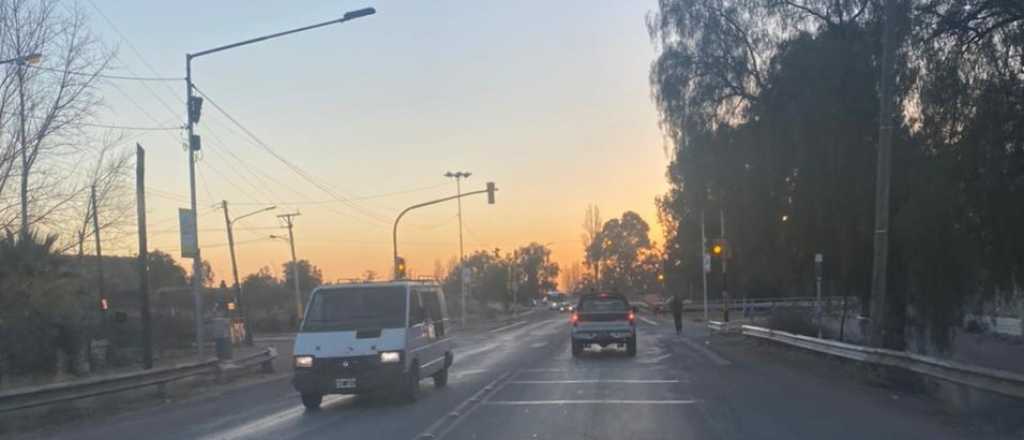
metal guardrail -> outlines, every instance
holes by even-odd
[[[215,375],[220,377],[224,372],[262,364],[265,370],[277,355],[275,348],[269,347],[264,351],[231,361],[222,363],[216,359],[212,359],[184,364],[134,372],[116,374],[70,382],[46,385],[0,392],[0,413],[48,405],[164,384],[200,375]]]
[[[737,330],[737,326],[736,323],[731,322],[711,321],[707,321],[707,327],[713,331],[722,332],[732,332]]]
[[[814,306],[817,301],[817,297],[808,297],[786,297],[735,299],[729,302],[730,310],[740,310],[744,308],[763,308],[779,306]],[[832,296],[830,297],[821,297],[822,304],[831,304],[833,307],[842,304],[843,296]],[[688,311],[699,310],[703,310],[705,303],[697,302],[684,304],[683,309]],[[712,310],[720,310],[724,307],[722,302],[708,302],[708,308]],[[859,303],[857,297],[847,297],[849,307]]]
[[[943,380],[1016,398],[1024,398],[1024,375],[1006,371],[964,364],[906,352],[868,347],[798,335],[755,326],[743,325],[741,328],[744,335],[765,339],[809,350],[867,363],[899,368]]]

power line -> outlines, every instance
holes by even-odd
[[[74,125],[97,128],[117,129],[139,131],[175,131],[184,129],[180,126],[133,126],[109,124],[91,123],[74,123]]]
[[[447,183],[440,184],[404,190],[365,196],[351,197],[346,200],[357,201],[383,198],[407,194],[435,189],[443,186],[447,186]],[[317,205],[335,203],[339,203],[342,201],[335,199],[327,200],[314,200],[302,202],[281,201],[277,202],[269,202],[275,204],[302,205]],[[259,203],[232,203],[238,205],[255,205]]]
[[[184,81],[184,78],[176,77],[156,77],[130,76],[83,72],[51,68],[26,64],[26,66],[33,69],[77,76],[115,80],[142,81]]]
[[[379,223],[386,225],[391,224],[388,221],[352,203],[347,198],[339,196],[329,187],[320,183],[303,170],[280,155],[236,119],[228,113],[205,93],[196,87],[194,87],[197,93],[204,97],[209,103],[230,121],[252,139],[260,147],[299,176],[322,191],[348,206],[357,212]]]

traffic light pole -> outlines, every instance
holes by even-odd
[[[721,257],[722,275],[722,299],[724,308],[723,315],[723,322],[729,322],[729,311],[730,306],[728,289],[727,266],[727,262],[729,251],[727,248]],[[720,208],[721,238],[725,241],[726,235],[724,209]]]
[[[701,266],[700,271],[702,280],[704,311],[704,321],[707,322],[709,318],[708,300],[707,277],[710,265],[710,257],[707,251],[707,242],[705,232],[705,216],[702,208],[701,213]]]
[[[410,206],[402,211],[396,218],[393,225],[393,275],[395,280],[400,279],[398,260],[397,241],[397,231],[399,223],[406,213],[412,210],[470,196],[480,194],[489,194],[489,204],[493,204],[493,193],[497,191],[492,183],[488,183],[488,189],[481,190],[465,193],[460,193],[456,195],[430,201]]]

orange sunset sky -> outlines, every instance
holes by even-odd
[[[230,276],[223,213],[213,205],[228,199],[233,217],[272,204],[278,208],[237,222],[237,253],[242,276],[267,265],[277,273],[289,256],[286,242],[269,239],[269,234],[286,234],[275,214],[298,211],[295,233],[298,256],[322,268],[326,280],[358,277],[370,269],[385,277],[391,266],[391,221],[404,206],[456,193],[454,182],[441,176],[447,171],[471,171],[463,190],[482,189],[488,180],[498,185],[497,205],[487,205],[484,196],[464,199],[465,251],[499,248],[505,250],[530,242],[551,243],[554,260],[563,265],[582,259],[581,227],[587,204],[597,205],[606,219],[634,209],[652,225],[651,240],[663,242],[653,198],[666,191],[665,170],[668,160],[650,96],[647,71],[656,53],[643,22],[655,1],[476,1],[472,2],[328,1],[249,1],[195,2],[194,7],[148,2],[97,1],[88,9],[99,35],[119,53],[111,73],[151,76],[184,76],[184,54],[268,33],[327,20],[351,9],[374,5],[379,13],[356,21],[196,59],[193,70],[196,86],[259,139],[255,141],[207,101],[197,132],[204,138],[198,168],[200,246],[219,280]],[[187,207],[187,167],[181,131],[130,131],[125,139],[145,145],[148,153],[148,209],[151,248],[178,254],[177,207]],[[96,118],[101,122],[146,126],[174,126],[184,119],[181,82],[110,82],[103,87],[107,106]],[[417,210],[405,217],[399,232],[399,248],[414,274],[431,275],[436,261],[444,263],[459,253],[455,203]],[[268,152],[267,148],[303,171],[305,178]],[[133,241],[112,252],[134,254]],[[204,13],[179,21],[188,9]],[[182,38],[182,22],[187,22],[187,38]]]

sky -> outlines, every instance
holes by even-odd
[[[276,215],[299,211],[294,223],[296,253],[322,269],[326,280],[361,277],[368,269],[385,276],[391,272],[392,221],[405,206],[455,194],[455,182],[442,176],[447,171],[469,171],[473,176],[463,181],[463,191],[482,189],[491,180],[500,188],[494,206],[481,196],[463,199],[465,253],[482,249],[507,251],[530,242],[550,244],[553,260],[564,266],[582,260],[582,225],[587,205],[597,205],[606,220],[633,209],[651,225],[651,239],[663,242],[653,199],[668,189],[665,177],[667,158],[648,84],[649,65],[656,55],[643,22],[656,1],[442,1],[304,0],[299,2],[248,0],[149,2],[81,0],[97,34],[117,55],[108,74],[183,78],[185,54],[338,17],[347,11],[372,5],[376,15],[194,59],[193,76],[196,87],[208,96],[197,131],[204,140],[197,167],[200,248],[220,281],[231,273],[221,200],[227,200],[233,218],[272,205],[276,209],[237,221],[235,236],[239,272],[246,274],[268,265],[276,274],[290,257],[287,242],[268,237],[287,234]],[[179,256],[177,209],[188,206],[188,170],[182,130],[125,131],[129,149],[137,141],[147,149],[147,204],[150,247]],[[173,127],[183,125],[185,87],[181,81],[108,81],[103,82],[105,104],[94,122],[139,127]],[[413,274],[431,275],[436,261],[446,262],[459,255],[457,206],[453,202],[410,212],[399,226],[398,248]],[[113,252],[135,254],[133,242]]]

